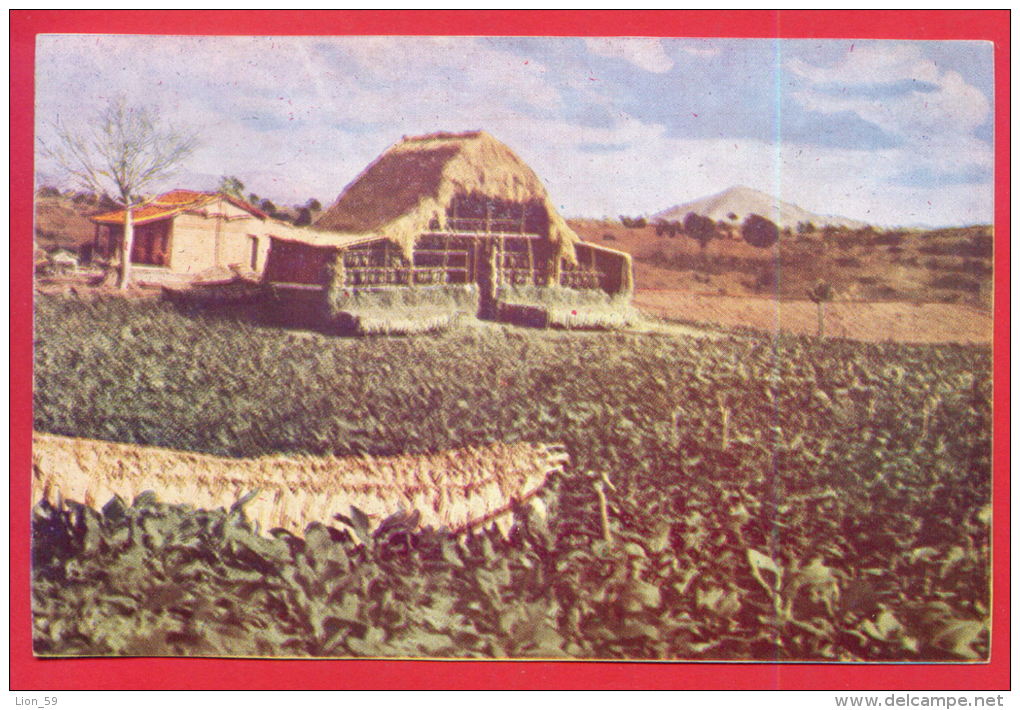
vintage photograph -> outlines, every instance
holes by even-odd
[[[38,35],[35,46],[34,277],[31,606],[34,656],[632,660],[982,663],[989,659],[991,620],[994,44],[982,41],[635,37]]]

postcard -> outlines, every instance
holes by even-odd
[[[350,35],[47,33],[34,36],[31,514],[31,648],[35,658],[140,658],[611,661],[985,665],[992,659],[993,520],[1008,513],[993,505],[993,339],[996,313],[995,48],[989,41],[834,37]]]

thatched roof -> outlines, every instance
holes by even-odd
[[[419,234],[428,231],[434,219],[445,228],[446,210],[455,196],[473,194],[515,202],[539,202],[544,206],[549,218],[549,240],[558,246],[562,254],[573,262],[573,245],[580,240],[555,209],[540,178],[510,149],[483,130],[457,134],[438,133],[404,139],[390,148],[364,170],[343,192],[336,201],[313,225],[318,230],[379,234],[397,242],[409,255]]]

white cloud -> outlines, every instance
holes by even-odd
[[[903,188],[895,186],[904,176],[921,172],[951,185],[960,174],[990,176],[986,182],[954,187],[961,194],[968,189],[983,196],[969,200],[958,197],[950,202],[957,208],[980,220],[991,219],[991,177],[994,160],[992,146],[974,135],[975,129],[985,123],[991,112],[991,103],[981,90],[970,84],[956,71],[944,70],[924,55],[920,44],[868,43],[861,45],[852,45],[840,60],[831,66],[814,66],[799,59],[788,60],[786,67],[805,82],[792,95],[807,110],[829,114],[849,112],[881,129],[901,143],[895,151],[875,154],[891,165],[885,176],[875,176],[893,194],[903,195]],[[984,204],[989,209],[982,218],[969,212],[976,203]],[[929,200],[919,201],[910,201],[928,206]],[[910,88],[909,82],[919,82],[917,88]],[[932,205],[931,209],[938,211],[946,208]]]
[[[879,43],[850,43],[842,59],[832,66],[824,67],[814,66],[797,58],[786,61],[786,68],[816,84],[835,84],[856,85],[894,82],[911,79],[928,82],[936,82],[941,71],[934,62],[924,57],[920,46],[916,44],[897,44],[883,42]]]
[[[57,112],[83,121],[113,92],[160,106],[169,120],[200,129],[203,145],[186,167],[189,179],[215,182],[219,175],[236,174],[249,190],[282,202],[302,202],[312,195],[328,203],[380,153],[406,134],[484,128],[515,150],[548,185],[553,201],[569,216],[591,216],[649,213],[741,183],[764,190],[809,209],[887,224],[985,222],[992,211],[989,185],[960,185],[934,189],[902,185],[902,176],[914,167],[939,172],[991,169],[991,148],[971,134],[990,111],[987,100],[958,73],[935,67],[912,45],[861,46],[832,66],[816,66],[794,58],[785,65],[801,81],[796,99],[806,108],[825,113],[849,111],[902,138],[903,146],[876,152],[738,138],[681,138],[653,119],[642,120],[622,109],[626,78],[639,72],[625,63],[597,83],[577,72],[588,60],[582,50],[622,59],[646,72],[665,73],[675,65],[658,39],[562,40],[560,57],[549,51],[541,60],[516,53],[513,44],[470,38],[83,38],[40,39],[38,102],[40,120]],[[936,90],[875,99],[866,92],[833,93],[831,85],[870,87],[877,75],[887,82],[919,77]],[[720,51],[708,41],[688,40],[669,46],[676,56],[709,57]],[[578,108],[599,108],[598,126],[580,125]],[[686,86],[672,74],[661,79],[681,90]],[[721,84],[719,92],[736,90]]]
[[[669,57],[662,44],[661,40],[654,38],[603,38],[589,38],[584,41],[589,51],[597,55],[605,57],[624,60],[646,71],[656,73],[666,73],[674,66],[674,61]]]
[[[722,53],[720,47],[716,46],[708,40],[692,39],[680,43],[679,50],[688,55],[700,58],[711,58],[719,56]]]
[[[934,62],[924,57],[918,45],[866,44],[846,53],[840,61],[831,67],[812,66],[799,59],[788,60],[785,65],[793,74],[806,80],[806,87],[794,92],[794,97],[808,110],[832,113],[848,111],[894,135],[909,137],[946,133],[969,134],[986,120],[991,110],[990,103],[981,90],[967,83],[958,72],[940,70]],[[902,82],[920,82],[915,90],[905,89]],[[895,84],[899,90],[890,91]]]

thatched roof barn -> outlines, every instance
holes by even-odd
[[[274,236],[263,278],[280,291],[301,292],[304,302],[314,303],[325,294],[333,313],[352,317],[352,295],[377,288],[432,286],[431,296],[413,287],[399,297],[406,307],[421,300],[423,310],[436,311],[435,292],[447,290],[450,317],[464,310],[464,289],[473,290],[478,316],[500,319],[500,305],[544,300],[557,290],[556,305],[565,307],[573,322],[604,322],[602,317],[577,320],[580,296],[588,315],[609,299],[628,299],[633,287],[630,255],[580,240],[555,209],[539,177],[506,146],[483,131],[454,134],[442,133],[403,139],[366,168],[309,229]]]
[[[574,246],[580,240],[554,208],[540,179],[511,149],[484,131],[439,133],[407,138],[391,147],[365,169],[343,192],[332,206],[319,217],[314,226],[318,229],[339,232],[372,233],[387,237],[401,246],[409,257],[419,235],[430,230],[465,231],[457,227],[485,225],[464,225],[457,220],[485,220],[485,214],[457,214],[458,199],[471,198],[473,202],[486,201],[504,206],[509,203],[525,206],[524,214],[491,214],[495,205],[490,203],[489,226],[516,226],[501,223],[523,219],[545,229],[541,235],[557,246],[562,256],[574,262]]]

